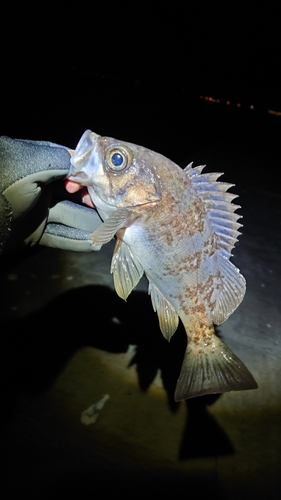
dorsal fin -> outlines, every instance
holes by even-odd
[[[185,170],[198,194],[206,208],[206,212],[214,231],[219,239],[219,246],[224,256],[229,258],[240,233],[238,230],[243,225],[237,222],[242,216],[233,212],[241,207],[231,202],[238,196],[226,191],[235,185],[216,180],[224,173],[211,173],[201,174],[204,166],[200,166],[192,168],[192,162],[185,169]]]
[[[205,207],[207,216],[217,240],[217,270],[220,276],[214,280],[213,289],[214,306],[212,311],[214,324],[222,324],[238,306],[242,300],[244,296],[246,288],[246,283],[244,278],[236,267],[229,260],[232,254],[232,250],[240,234],[239,228],[243,225],[236,221],[242,217],[234,212],[241,206],[231,203],[236,196],[226,191],[234,185],[216,180],[223,174],[221,173],[210,173],[202,174],[203,166],[192,168],[191,163],[185,169],[194,189]]]
[[[240,272],[238,268],[222,255],[220,255],[219,263],[220,273],[220,279],[214,294],[214,307],[212,312],[213,318],[213,322],[217,325],[222,324],[234,311],[241,302],[244,296],[246,288],[246,283],[245,279]]]

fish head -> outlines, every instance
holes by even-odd
[[[161,198],[160,178],[157,172],[157,166],[162,156],[146,148],[107,137],[103,137],[87,130],[81,138],[71,159],[71,167],[68,178],[87,187],[91,198],[96,207],[105,210],[107,205],[109,212],[113,209],[131,207],[158,202]]]

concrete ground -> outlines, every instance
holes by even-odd
[[[143,280],[125,304],[113,291],[109,268],[113,245],[109,244],[96,254],[76,254],[45,248],[35,249],[13,261],[1,263],[1,426],[2,482],[7,500],[27,493],[29,498],[51,498],[54,494],[91,497],[110,494],[136,498],[151,494],[170,493],[192,499],[207,494],[223,499],[279,499],[281,494],[281,334],[280,291],[281,211],[280,196],[255,188],[238,186],[244,221],[243,235],[235,250],[234,261],[247,280],[247,292],[243,303],[218,331],[226,342],[248,367],[258,382],[258,390],[198,398],[185,402],[173,403],[173,392],[184,349],[185,335],[180,327],[169,345],[162,337]],[[92,406],[102,400],[103,408]]]

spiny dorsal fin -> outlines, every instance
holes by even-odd
[[[205,207],[206,213],[214,233],[217,239],[217,265],[218,277],[214,279],[213,288],[213,294],[214,304],[212,312],[213,316],[213,320],[215,324],[221,324],[228,318],[241,302],[244,296],[246,288],[246,283],[244,278],[236,267],[230,262],[231,252],[240,234],[239,229],[243,226],[237,221],[242,217],[234,212],[241,207],[230,202],[237,196],[227,192],[227,190],[234,185],[223,182],[216,181],[223,174],[219,173],[212,173],[202,174],[203,166],[192,168],[190,164],[186,169],[186,171],[197,194]]]
[[[184,169],[188,174],[190,176],[194,175],[201,174],[202,170],[207,166],[205,165],[201,165],[194,167],[193,166],[193,162],[190,162]]]
[[[221,248],[223,255],[229,258],[239,235],[241,234],[238,230],[242,225],[236,221],[242,217],[238,214],[233,213],[241,206],[231,203],[233,199],[238,196],[227,192],[234,185],[224,182],[216,181],[224,173],[211,173],[201,174],[204,166],[200,166],[192,168],[192,164],[189,164],[185,169],[198,195],[204,204],[206,212],[214,231],[217,235],[219,239],[219,247]]]
[[[177,329],[179,320],[178,315],[173,307],[156,287],[149,281],[149,288],[148,293],[151,295],[151,299],[154,311],[158,313],[159,324],[161,331],[164,337],[169,341]]]

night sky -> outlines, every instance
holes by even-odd
[[[179,9],[167,4],[152,14],[149,3],[132,4],[129,12],[118,2],[114,8],[107,3],[77,4],[66,12],[46,10],[36,14],[25,7],[3,17],[4,29],[2,67],[2,116],[0,133],[15,137],[50,140],[74,147],[85,129],[90,128],[98,133],[142,144],[165,154],[179,163],[197,158],[212,168],[216,149],[223,152],[223,158],[229,161],[229,168],[244,155],[249,156],[249,169],[247,173],[234,169],[239,181],[256,183],[264,186],[264,163],[267,171],[271,167],[271,182],[277,172],[281,157],[279,146],[281,127],[281,116],[269,114],[268,110],[281,112],[280,37],[280,7],[271,7],[269,2],[263,5],[252,2],[206,2],[187,3]]]

